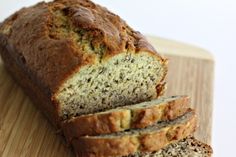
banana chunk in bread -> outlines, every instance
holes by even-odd
[[[164,97],[157,99],[132,105],[125,106],[114,109],[108,110],[104,112],[100,112],[93,114],[84,115],[72,118],[63,122],[62,127],[64,133],[69,143],[73,138],[77,138],[81,136],[90,135],[108,134],[111,133],[118,132],[134,128],[144,128],[154,124],[161,121],[172,120],[184,114],[189,110],[190,106],[189,97],[187,96],[173,96],[169,97]]]
[[[150,153],[136,153],[132,155],[124,156],[125,157],[211,157],[213,153],[212,148],[208,145],[199,141],[193,137],[189,137],[174,143],[170,144],[166,147],[158,151]]]
[[[196,120],[196,116],[194,111],[190,111],[183,116],[171,121],[162,122],[152,126],[142,129],[132,129],[127,131],[95,136],[83,136],[72,140],[72,144],[74,148],[76,155],[80,157],[96,157],[119,156],[124,156],[136,153],[137,152],[150,152],[157,151],[161,149],[171,143],[185,138],[190,135],[195,131],[197,125]]]
[[[54,123],[78,115],[87,114],[117,107],[149,100],[156,98],[163,93],[164,86],[163,81],[167,72],[167,61],[156,52],[156,51],[139,32],[135,31],[131,28],[118,16],[112,13],[105,8],[95,4],[88,0],[56,0],[52,2],[42,2],[30,7],[24,8],[18,11],[3,22],[0,26],[0,52],[3,60],[6,66],[18,83],[22,85],[35,103],[43,110]]]

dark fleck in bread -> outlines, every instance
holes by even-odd
[[[94,136],[83,136],[72,140],[72,144],[74,148],[75,152],[78,157],[96,157],[119,156],[124,156],[136,153],[137,152],[150,152],[157,151],[161,149],[171,143],[185,138],[190,135],[195,131],[196,127],[196,117],[194,111],[190,111],[183,116],[171,121],[162,122],[152,126],[142,129],[130,129],[132,130],[122,132],[102,135]]]
[[[136,153],[132,155],[124,156],[127,157],[211,157],[213,152],[211,147],[208,145],[199,141],[193,137],[189,137],[174,143],[170,144],[166,147],[156,152],[148,153],[149,152],[143,153]]]
[[[166,60],[161,57],[139,32],[135,31],[131,28],[118,16],[112,13],[105,8],[95,4],[88,0],[56,0],[48,3],[42,2],[30,7],[21,9],[4,21],[0,26],[0,52],[7,69],[24,89],[49,118],[53,123],[58,125],[60,121],[77,115],[92,113],[112,108],[154,99],[163,93],[164,86],[163,81],[167,72]]]
[[[69,142],[73,138],[88,135],[92,135],[107,134],[127,130],[133,128],[144,128],[154,124],[161,121],[172,120],[182,115],[188,111],[190,106],[189,101],[189,97],[185,96],[173,96],[171,97],[165,97],[133,105],[125,106],[103,112],[100,112],[93,114],[84,115],[72,118],[63,122],[62,128],[67,139]]]

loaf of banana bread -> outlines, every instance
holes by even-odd
[[[164,79],[167,72],[167,61],[156,52],[156,51],[139,32],[135,31],[131,28],[118,16],[112,13],[105,8],[95,4],[88,0],[56,0],[52,2],[42,2],[30,7],[24,8],[18,11],[5,20],[0,26],[0,53],[7,69],[15,79],[25,90],[38,107],[49,117],[53,124],[59,126],[61,121],[76,116],[84,114],[88,114],[113,108],[149,100],[156,98],[162,94],[164,89]]]

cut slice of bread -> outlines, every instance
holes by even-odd
[[[63,132],[69,142],[74,138],[87,135],[93,135],[106,134],[123,131],[128,129],[137,128],[143,128],[154,124],[161,121],[172,120],[182,115],[188,111],[190,106],[189,103],[189,97],[185,96],[172,96],[170,97],[157,99],[137,104],[133,105],[126,106],[110,110],[103,112],[75,117],[74,117],[69,120],[64,121],[62,125]]]
[[[132,155],[124,156],[125,157],[211,157],[213,152],[211,147],[208,145],[199,141],[193,137],[189,137],[174,143],[170,144],[166,147],[158,151],[150,153],[146,152],[147,153],[136,153]]]
[[[130,129],[132,130],[122,132],[102,135],[94,136],[84,136],[72,140],[72,144],[74,148],[76,155],[80,157],[96,157],[119,156],[123,156],[136,153],[134,152],[148,152],[157,151],[161,149],[171,143],[181,139],[185,138],[190,135],[195,131],[197,125],[196,120],[196,116],[194,111],[190,111],[182,116],[174,120],[158,123],[155,125],[142,129]]]

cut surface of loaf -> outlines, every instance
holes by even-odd
[[[163,81],[167,71],[166,59],[162,58],[140,33],[131,28],[118,16],[112,13],[105,8],[95,4],[88,0],[56,0],[52,2],[42,2],[30,7],[21,9],[4,21],[0,26],[0,52],[7,68],[18,82],[22,85],[36,103],[51,117],[62,120],[78,115],[92,113],[130,104],[154,99],[163,93],[164,86]],[[20,73],[26,81],[25,82],[15,73]]]
[[[169,144],[178,140],[185,138],[190,135],[195,131],[196,127],[196,116],[194,111],[190,111],[183,116],[171,121],[162,122],[152,126],[142,129],[132,129],[127,131],[109,134],[94,136],[85,136],[72,140],[72,144],[74,148],[76,155],[80,157],[95,157],[118,156],[123,156],[136,153],[134,152],[150,152],[157,151]]]
[[[199,141],[193,137],[189,137],[174,143],[170,144],[164,148],[158,151],[150,153],[136,153],[132,155],[124,156],[125,157],[211,157],[213,152],[211,147],[208,145]]]
[[[161,83],[162,77],[158,76],[159,74],[163,74],[163,70],[159,61],[155,59],[147,53],[144,52],[139,54],[129,54],[125,53],[117,55],[108,60],[103,63],[96,65],[86,66],[80,69],[79,73],[76,74],[66,81],[60,89],[59,94],[55,97],[60,103],[63,110],[63,115],[68,115],[69,117],[86,113],[93,113],[96,111],[101,111],[115,107],[152,99],[157,97],[159,93],[158,94],[156,90],[157,82]]]
[[[93,135],[106,134],[123,131],[128,129],[137,128],[144,128],[148,126],[152,125],[158,122],[163,121],[172,120],[182,115],[188,111],[190,107],[189,100],[189,96],[172,96],[170,97],[164,97],[141,103],[137,104],[120,107],[103,112],[99,112],[94,114],[82,115],[83,116],[74,117],[69,120],[63,121],[62,128],[65,135],[68,141],[71,141],[72,138],[77,138],[81,136],[89,135]]]

